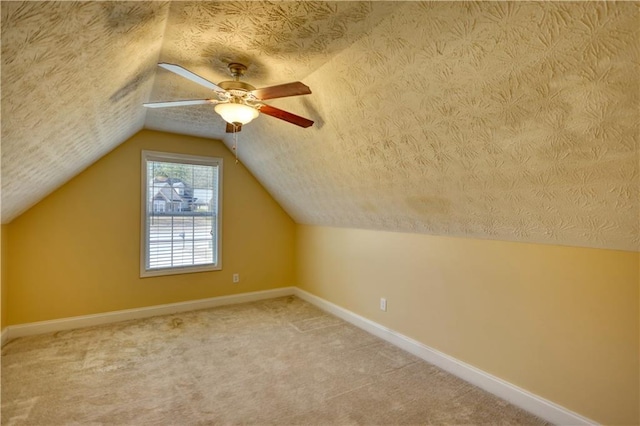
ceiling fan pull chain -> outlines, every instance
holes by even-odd
[[[235,164],[238,164],[238,151],[237,147],[238,135],[237,126],[236,124],[232,124],[234,128],[233,137],[233,149],[235,156]]]

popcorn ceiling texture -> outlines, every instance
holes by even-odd
[[[215,82],[228,79],[226,63],[239,60],[250,66],[244,80],[258,87],[301,79],[312,88],[313,95],[269,101],[273,105],[316,120],[314,127],[305,130],[265,115],[258,118],[239,133],[239,158],[298,223],[629,250],[640,250],[639,110],[640,106],[640,4],[631,2],[323,2],[24,3],[2,2],[2,222],[8,222],[142,127],[232,141],[221,120],[208,105],[144,111],[142,102],[209,97],[208,90],[154,66],[157,61],[175,62]]]
[[[159,3],[79,2],[3,2],[1,6],[2,67],[1,74],[2,101],[2,223],[10,221],[141,129],[144,124],[145,112],[141,104],[146,101],[151,90],[168,9],[168,4]]]

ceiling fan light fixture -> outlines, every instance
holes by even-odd
[[[258,109],[239,103],[223,103],[215,105],[214,109],[225,121],[232,124],[239,123],[243,125],[250,122],[259,115]]]

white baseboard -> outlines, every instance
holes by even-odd
[[[6,328],[2,329],[0,337],[0,347],[4,346],[4,345],[8,338],[8,327],[4,327]]]
[[[14,338],[60,331],[118,322],[127,320],[145,318],[162,315],[205,309],[219,306],[250,302],[260,300],[286,296],[294,294],[294,287],[283,287],[277,289],[253,292],[175,303],[96,314],[9,326],[2,330],[2,346],[7,341]]]
[[[407,351],[420,358],[521,408],[545,420],[557,425],[597,425],[597,423],[554,403],[463,362],[401,334],[305,291],[294,287],[294,294],[300,298],[386,341]]]

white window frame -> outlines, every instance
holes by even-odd
[[[222,219],[223,159],[218,157],[199,156],[183,154],[142,150],[141,161],[141,229],[140,260],[140,277],[147,277],[213,271],[222,269],[222,247],[221,243]],[[158,161],[213,166],[217,166],[217,207],[215,224],[216,228],[214,243],[216,247],[217,258],[213,264],[147,269],[149,251],[147,238],[149,225],[147,219],[149,214],[147,210],[149,206],[147,190],[148,186],[147,161]]]

